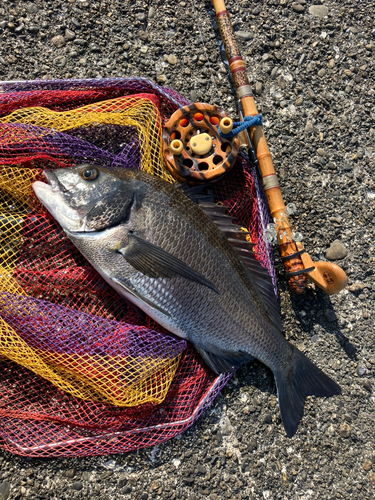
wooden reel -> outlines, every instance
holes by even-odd
[[[193,183],[202,183],[218,179],[232,167],[238,153],[239,143],[237,138],[225,139],[219,134],[218,127],[225,133],[231,131],[232,121],[226,113],[217,106],[199,103],[181,108],[174,113],[166,124],[163,130],[163,153],[166,164],[170,172],[176,179]]]

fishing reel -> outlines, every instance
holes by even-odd
[[[219,128],[223,134],[227,134],[232,130],[233,122],[229,116],[217,106],[199,103],[195,103],[181,108],[175,111],[163,129],[163,154],[168,169],[175,178],[181,181],[188,181],[192,183],[201,183],[216,180],[228,171],[233,165],[239,150],[239,142],[237,138],[226,139],[220,135]]]

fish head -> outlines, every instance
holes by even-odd
[[[38,181],[33,183],[33,188],[37,197],[59,223],[66,232],[88,232],[99,231],[126,221],[129,215],[130,208],[134,201],[135,192],[131,179],[118,170],[90,164],[83,164],[76,167],[51,170],[45,170],[44,173],[47,183]]]

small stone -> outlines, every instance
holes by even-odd
[[[84,485],[80,482],[74,482],[72,486],[72,488],[76,490],[77,491],[78,491],[82,490],[83,486]]]
[[[143,500],[148,500],[149,495],[147,494],[149,493],[145,492],[141,495],[140,499]]]
[[[361,376],[365,375],[367,370],[366,369],[365,365],[364,365],[360,363],[359,363],[357,367],[356,371],[359,376]]]
[[[124,494],[128,494],[132,492],[132,487],[129,485],[125,486],[122,490],[121,488],[121,493]]]
[[[305,7],[301,3],[293,2],[292,4],[292,8],[295,12],[299,13],[303,13],[305,11]]]
[[[143,54],[146,54],[148,52],[148,48],[147,46],[143,46],[140,48],[140,52]]]
[[[369,480],[372,485],[375,485],[375,473],[371,472],[369,474]]]
[[[146,21],[146,17],[145,13],[141,12],[142,13],[138,13],[136,16],[137,20],[141,22],[142,22]]]
[[[351,430],[348,424],[347,423],[343,423],[340,428],[339,433],[341,437],[345,438],[349,438],[351,434]]]
[[[247,31],[238,31],[235,33],[237,37],[243,40],[249,41],[248,40],[252,39],[252,33]]]
[[[364,380],[363,385],[364,389],[368,391],[370,393],[372,393],[372,386],[370,381],[368,380]]]
[[[255,87],[255,92],[257,95],[261,95],[261,94],[263,90],[263,86],[261,82],[256,82]]]
[[[30,15],[31,14],[38,12],[38,6],[33,3],[29,3],[27,6],[27,11]]]
[[[67,61],[66,57],[62,56],[57,56],[53,61],[54,65],[58,67],[63,67],[65,66]]]
[[[325,155],[325,150],[322,148],[318,148],[317,150],[317,154],[322,157],[326,156]]]
[[[314,17],[323,18],[328,15],[328,9],[326,6],[322,5],[313,5],[309,7],[309,14],[313,16]]]
[[[74,40],[76,36],[75,32],[71,31],[73,30],[67,29],[65,31],[65,36],[66,40],[70,41]]]
[[[345,68],[344,73],[346,76],[351,77],[353,75],[352,71],[348,70],[350,69],[346,69]]]
[[[222,430],[221,428],[222,435],[226,436],[231,434],[233,431],[233,427],[228,417],[226,417],[226,418],[223,425]]]
[[[366,459],[365,460],[363,464],[363,468],[365,471],[369,471],[372,467],[372,462],[370,460]]]
[[[205,467],[204,467],[200,464],[198,464],[197,469],[198,474],[202,474],[202,475],[206,474],[206,470]]]
[[[314,131],[313,125],[311,121],[307,121],[305,127],[304,131],[306,132],[304,133],[310,134]]]
[[[278,78],[278,82],[279,86],[282,90],[286,88],[286,83],[285,79],[283,75],[280,75]]]
[[[81,24],[80,23],[76,18],[72,18],[71,21],[74,26],[76,29],[80,29],[81,28]]]
[[[194,103],[198,102],[198,97],[197,93],[194,89],[192,90],[191,90],[190,94],[190,98],[193,104]]]
[[[270,414],[266,414],[263,418],[263,422],[268,424],[269,423],[273,422],[272,421],[272,415]]]
[[[162,84],[163,84],[167,81],[167,77],[163,74],[162,75],[158,75],[157,77],[157,81]]]
[[[173,54],[169,55],[167,55],[166,58],[168,62],[168,63],[173,65],[177,64],[178,60],[176,56]]]
[[[73,478],[75,475],[75,469],[69,469],[65,471],[64,476],[68,478]]]
[[[339,260],[345,258],[347,255],[347,251],[345,247],[339,240],[335,240],[330,246],[326,252],[326,258],[329,260]]]
[[[294,104],[297,106],[301,106],[303,103],[303,99],[302,97],[298,97],[295,102]]]
[[[352,284],[349,288],[349,291],[353,293],[357,293],[362,291],[363,289],[364,288],[362,283],[357,282],[357,283]]]
[[[7,500],[9,496],[10,492],[10,483],[9,483],[6,481],[2,482],[4,483],[0,483],[0,500]]]
[[[24,28],[24,24],[20,24],[15,30],[16,33],[20,33],[22,32]]]
[[[320,339],[319,335],[318,334],[314,334],[311,338],[311,340],[310,338],[311,342],[315,343],[319,341]]]
[[[94,42],[89,44],[89,48],[90,52],[95,53],[97,53],[101,51],[100,47]]]
[[[326,70],[324,69],[322,69],[318,71],[318,76],[320,77],[324,77],[326,73]]]
[[[334,59],[330,59],[329,63],[328,61],[328,65],[332,70],[335,66],[335,62]]]
[[[327,309],[326,311],[325,309],[324,315],[329,323],[332,323],[338,320],[336,313],[333,310]]]
[[[261,6],[258,6],[254,8],[252,12],[253,15],[259,15],[262,9]]]
[[[65,44],[65,38],[59,34],[51,39],[51,42],[58,48],[60,48],[64,46]]]
[[[155,17],[156,13],[156,12],[155,8],[151,6],[149,9],[148,13],[148,17],[149,19],[153,19]]]
[[[5,29],[7,25],[7,21],[1,21],[0,24],[0,28]]]

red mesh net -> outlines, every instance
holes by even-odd
[[[76,456],[123,452],[149,446],[173,437],[191,425],[212,401],[230,376],[215,376],[203,363],[192,347],[170,335],[150,319],[143,320],[127,309],[117,295],[85,260],[34,196],[31,183],[39,178],[43,169],[74,165],[84,161],[126,168],[140,168],[170,180],[164,168],[161,153],[161,127],[178,107],[188,103],[184,98],[145,79],[115,79],[111,80],[30,82],[0,86],[0,446],[14,453],[30,456]],[[262,218],[268,222],[263,199],[259,194],[253,170],[244,156],[240,156],[231,172],[215,185],[214,194],[249,232],[263,264],[273,273],[273,267],[262,237]]]

